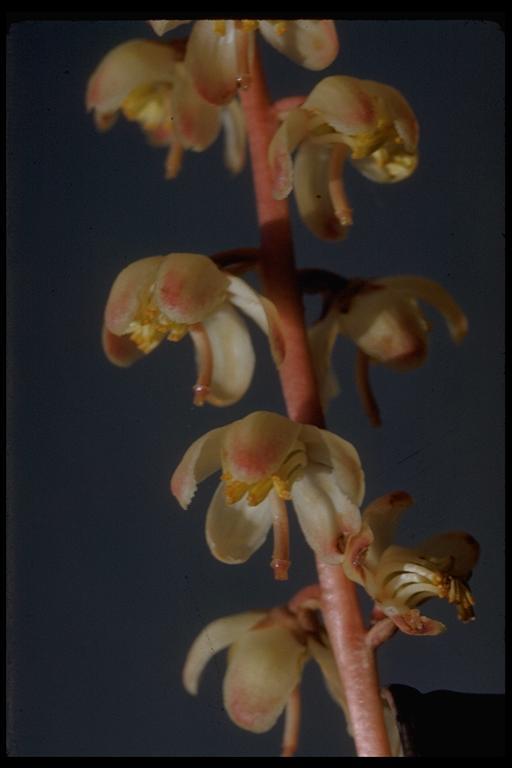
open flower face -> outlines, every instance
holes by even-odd
[[[468,325],[466,317],[451,295],[439,284],[429,279],[417,276],[397,276],[359,281],[347,287],[347,301],[340,295],[339,301],[335,301],[328,314],[310,330],[310,338],[317,377],[319,382],[324,404],[337,393],[338,387],[331,369],[331,354],[338,334],[347,337],[358,346],[358,385],[361,397],[367,411],[369,399],[373,399],[369,386],[367,371],[368,362],[382,364],[397,371],[408,371],[418,367],[424,362],[428,351],[428,334],[430,327],[417,301],[424,301],[438,310],[444,318],[454,343],[461,342],[467,332]]]
[[[319,622],[315,610],[302,608],[295,612],[284,606],[267,611],[242,613],[217,620],[208,625],[195,640],[188,654],[183,673],[184,685],[188,692],[196,694],[202,672],[212,656],[223,649],[229,647],[226,673],[223,688],[224,705],[231,720],[240,727],[255,733],[265,732],[272,728],[287,706],[293,695],[297,695],[305,663],[312,658],[319,664],[329,692],[337,703],[346,711],[344,693],[325,631]]]
[[[363,585],[380,610],[394,622],[401,631],[413,635],[437,635],[445,629],[444,625],[421,614],[417,606],[433,596],[446,599],[457,607],[458,616],[464,623],[474,618],[474,600],[467,583],[479,554],[479,544],[469,535],[463,532],[453,532],[434,536],[413,550],[391,544],[397,522],[403,510],[412,504],[412,498],[405,492],[394,492],[378,499],[368,506],[363,513],[361,531],[348,540],[344,568],[349,578]]]
[[[418,125],[414,114],[404,97],[395,89],[387,85],[345,76],[333,76],[321,80],[301,106],[288,112],[269,149],[269,158],[274,180],[274,196],[279,199],[286,197],[293,187],[301,217],[314,234],[321,238],[334,240],[343,238],[352,222],[352,212],[342,182],[343,167],[347,158],[367,178],[380,183],[394,183],[408,178],[417,166]],[[292,163],[291,155],[298,148],[296,160]]]
[[[228,563],[243,563],[263,544],[270,529],[273,525],[275,545],[273,563],[277,578],[285,578],[288,561],[288,534],[285,501],[292,501],[306,540],[321,560],[330,563],[342,563],[344,544],[347,536],[358,531],[360,526],[359,506],[364,494],[364,477],[358,454],[352,445],[334,434],[312,426],[297,424],[282,416],[267,412],[256,412],[227,426],[211,431],[192,444],[174,473],[171,482],[171,490],[183,508],[188,507],[196,491],[197,484],[217,470],[222,469],[221,482],[209,506],[206,523],[206,538],[212,554],[221,561]]]
[[[192,76],[196,88],[203,98],[214,104],[223,105],[231,101],[239,88],[248,88],[251,80],[251,69],[254,52],[254,35],[258,29],[267,42],[294,62],[312,70],[320,70],[330,65],[337,55],[339,46],[334,23],[330,20],[200,20],[194,23],[187,45],[185,63]],[[174,20],[149,21],[156,33],[160,35],[187,22]]]
[[[144,40],[131,40],[116,47],[105,56],[89,80],[86,97],[87,109],[94,111],[96,125],[101,130],[106,130],[112,126],[119,111],[129,120],[139,124],[153,145],[170,147],[166,163],[166,176],[171,179],[179,172],[183,150],[203,151],[215,141],[223,124],[226,129],[226,142],[225,155],[226,163],[233,172],[238,172],[243,166],[245,150],[245,132],[242,113],[237,100],[222,110],[205,101],[197,92],[183,61],[183,46]]]
[[[124,367],[150,352],[163,340],[178,341],[189,334],[195,346],[198,370],[198,380],[195,386],[195,404],[201,405],[205,402],[221,406],[230,404],[240,399],[248,388],[254,371],[255,359],[249,333],[235,306],[252,318],[269,337],[275,361],[279,364],[282,354],[282,342],[275,308],[269,301],[261,297],[239,278],[224,273],[205,255],[186,253],[172,253],[166,256],[149,257],[132,263],[119,274],[113,285],[106,305],[103,335],[103,346],[108,358],[114,363]]]

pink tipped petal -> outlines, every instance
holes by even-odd
[[[148,22],[151,26],[153,30],[157,35],[162,36],[167,32],[176,28],[180,26],[190,22],[190,20],[149,20]]]
[[[269,628],[255,629],[245,634],[231,646],[228,658],[228,667],[224,682],[224,704],[229,715],[233,722],[240,727],[255,733],[267,732],[275,723],[284,710],[290,696],[300,679],[302,670],[306,657],[306,650],[285,627],[274,626]]]
[[[311,655],[319,666],[326,686],[328,691],[334,700],[343,709],[349,725],[349,719],[344,688],[338,672],[336,663],[331,649],[325,645],[319,642],[312,635],[308,637],[308,649]]]
[[[205,399],[216,406],[226,406],[234,403],[241,399],[246,392],[252,379],[255,365],[255,356],[250,336],[243,320],[229,304],[225,303],[206,318],[202,324],[209,340],[212,363],[211,379],[208,386],[209,391]],[[202,345],[196,344],[197,366],[201,370],[203,349]],[[192,339],[195,343],[195,335],[191,332]]]
[[[158,271],[163,259],[160,255],[139,260],[131,263],[118,275],[112,287],[107,301],[105,313],[105,323],[108,330],[113,334],[122,335],[127,329],[137,312],[142,302],[148,298],[150,290],[155,281]]]
[[[128,367],[139,359],[145,355],[140,351],[136,345],[126,336],[119,336],[111,333],[104,324],[102,331],[102,344],[104,352],[110,362],[120,367]]]
[[[303,108],[313,113],[319,115],[340,134],[354,135],[369,132],[376,127],[379,116],[373,98],[366,92],[365,81],[350,77],[338,75],[325,78],[318,83],[303,104]]]
[[[223,445],[223,466],[230,475],[240,481],[249,484],[255,483],[262,479],[270,478],[278,470],[295,445],[301,426],[280,415],[271,412],[259,411],[229,425]]]
[[[339,384],[331,365],[332,352],[338,333],[338,311],[331,311],[321,320],[308,329],[308,335],[314,368],[323,409],[326,411],[331,400],[339,394],[340,390]]]
[[[227,278],[208,257],[193,253],[172,253],[164,258],[158,273],[155,290],[155,300],[160,310],[174,322],[192,324],[203,321],[212,311],[216,309],[224,302],[228,283]]]
[[[243,111],[237,99],[233,99],[226,107],[221,110],[221,120],[224,131],[224,161],[227,168],[234,174],[238,174],[243,168],[245,163],[246,147],[246,132],[245,121]]]
[[[238,73],[236,51],[236,33],[234,21],[226,21],[224,35],[215,30],[215,22],[210,20],[198,20],[194,25],[188,42],[185,63],[192,76],[196,88],[202,97],[213,104],[222,105],[226,104],[237,94],[237,77]]]
[[[275,199],[284,199],[289,195],[293,187],[293,164],[291,155],[306,136],[308,131],[308,113],[298,108],[289,112],[284,121],[274,136],[269,147],[268,157],[273,181],[273,195]]]
[[[274,505],[278,503],[273,492],[257,506],[249,506],[245,498],[229,506],[226,501],[223,484],[216,491],[209,507],[206,522],[206,536],[209,548],[215,558],[225,563],[234,564],[246,562],[254,552],[262,546],[272,525]]]
[[[170,485],[171,491],[183,509],[188,507],[197,489],[197,485],[219,469],[221,464],[220,456],[222,443],[228,427],[221,427],[210,431],[198,439],[189,447],[172,476]]]
[[[204,669],[209,661],[214,655],[235,642],[266,616],[265,612],[250,611],[226,617],[214,621],[204,628],[195,640],[188,653],[183,670],[183,683],[186,690],[193,695],[197,693],[200,678]]]
[[[478,542],[470,535],[464,532],[450,532],[432,537],[416,548],[416,553],[421,556],[427,558],[438,558],[443,559],[447,558],[452,561],[449,571],[450,575],[463,580],[468,579],[479,557],[479,552],[480,548]]]
[[[339,45],[335,26],[333,20],[296,20],[283,22],[285,31],[281,31],[280,25],[267,20],[260,20],[259,25],[260,32],[268,43],[295,63],[311,70],[320,70],[330,65],[338,55]]]
[[[383,553],[392,543],[397,525],[403,512],[414,503],[412,497],[404,491],[396,491],[387,494],[373,501],[364,509],[362,517],[363,523],[369,527],[374,538],[366,557],[366,565],[371,568],[376,568]]]
[[[321,429],[306,424],[301,430],[300,439],[306,443],[308,457],[310,461],[333,469],[336,482],[339,487],[356,505],[360,505],[364,496],[365,486],[364,474],[358,453],[351,443],[336,435],[326,430]]]
[[[230,301],[254,321],[269,338],[269,342],[274,362],[279,366],[284,358],[285,342],[282,332],[277,311],[273,303],[253,290],[244,280],[234,276],[229,276],[229,293]]]
[[[383,285],[404,296],[410,296],[430,304],[442,314],[448,326],[452,339],[456,342],[462,341],[468,331],[468,321],[461,309],[450,294],[441,285],[434,281],[420,276],[408,276],[403,275],[378,279],[373,282],[379,285]]]
[[[340,488],[334,478],[331,470],[309,465],[305,471],[304,475],[295,481],[292,487],[292,499],[301,528],[308,543],[322,562],[337,564],[343,562],[345,543],[348,536],[358,531],[361,524],[359,509]]]
[[[402,632],[409,635],[418,636],[436,636],[443,633],[446,629],[445,625],[438,621],[422,615],[418,609],[411,609],[403,613],[388,613],[386,606],[382,606],[384,610]]]
[[[344,192],[341,176],[337,179],[335,196],[331,195],[331,169],[332,153],[336,151],[331,144],[316,144],[311,141],[304,141],[300,147],[295,160],[295,180],[294,191],[300,215],[307,227],[318,237],[325,240],[339,240],[344,238],[352,221],[350,207]]]
[[[136,89],[145,85],[156,82],[174,82],[177,54],[172,48],[155,41],[139,40],[131,40],[112,49],[102,60],[88,82],[86,96],[86,106],[88,110],[94,109],[99,115],[115,113],[129,94]]]
[[[178,139],[185,148],[197,151],[203,151],[215,141],[220,131],[220,118],[219,109],[202,98],[195,89],[191,78],[183,64],[177,64],[177,71],[180,76],[176,78],[172,96],[173,128]]]

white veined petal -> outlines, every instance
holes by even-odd
[[[253,290],[247,283],[240,278],[233,276],[228,276],[230,301],[254,321],[269,338],[269,343],[274,361],[279,366],[284,356],[285,344],[281,330],[277,311],[273,303]]]
[[[151,83],[174,82],[177,54],[172,47],[163,45],[159,42],[146,40],[130,40],[112,49],[102,60],[88,81],[86,96],[87,111],[95,109],[98,115],[114,113],[130,93],[138,88]]]
[[[346,538],[359,530],[361,524],[359,509],[339,487],[334,478],[332,470],[309,464],[303,476],[293,483],[291,495],[301,528],[308,543],[322,562],[337,564],[343,562],[344,556],[342,552]]]
[[[296,20],[284,22],[285,26],[284,32],[279,33],[275,24],[267,20],[260,20],[259,28],[265,40],[277,50],[294,62],[310,70],[320,70],[330,65],[338,55],[339,45],[335,26],[333,20]]]
[[[444,287],[432,280],[418,276],[399,275],[392,277],[380,278],[372,282],[378,285],[382,285],[402,295],[414,297],[431,305],[442,314],[448,326],[452,339],[457,342],[461,341],[467,333],[468,327],[467,318],[453,298]]]
[[[178,64],[176,68],[177,74],[172,94],[172,106],[173,128],[179,141],[185,148],[200,152],[209,147],[218,137],[220,130],[220,112],[219,108],[204,100],[196,90],[191,77],[183,64]]]
[[[232,21],[227,21],[225,25],[225,34],[219,34],[215,29],[215,22],[208,20],[198,20],[194,25],[188,42],[185,63],[191,74],[196,88],[204,99],[214,104],[223,105],[227,103],[235,96],[237,89],[236,30]]]
[[[310,141],[304,141],[300,147],[295,160],[294,171],[295,176],[294,187],[295,196],[300,215],[305,224],[317,237],[327,240],[338,240],[344,238],[351,222],[349,205],[345,195],[341,175],[336,178],[336,184],[337,190],[341,190],[340,199],[344,204],[336,211],[334,206],[330,188],[331,172],[331,165],[334,149],[333,145],[325,144],[317,144]]]
[[[171,478],[171,491],[184,510],[188,507],[196,491],[198,484],[219,469],[221,464],[221,447],[228,425],[210,431],[197,440],[189,447]]]
[[[338,486],[356,505],[360,505],[364,496],[365,486],[364,474],[358,453],[352,444],[331,432],[309,425],[303,425],[299,438],[305,442],[307,446],[308,459],[313,462],[333,469],[336,482]]]
[[[148,24],[149,23],[157,35],[161,36],[167,32],[176,28],[182,25],[190,22],[190,20],[149,20]]]
[[[273,515],[273,505],[277,503],[272,492],[258,506],[249,506],[245,498],[229,506],[226,501],[223,483],[216,490],[209,507],[206,520],[206,538],[211,552],[220,561],[231,564],[245,563],[255,551],[263,544],[272,525]]]
[[[221,120],[224,131],[224,161],[226,166],[232,173],[237,174],[243,169],[245,163],[246,147],[246,131],[244,115],[238,99],[233,99],[228,105],[221,110]]]
[[[249,631],[230,647],[228,659],[228,667],[224,682],[224,704],[232,721],[241,728],[257,733],[268,731],[275,723],[283,711],[290,695],[300,680],[307,652],[304,646],[284,627],[274,626]]]
[[[292,158],[291,156],[297,147],[307,136],[309,116],[304,110],[298,108],[289,112],[282,124],[276,132],[269,146],[268,155],[269,164],[271,169],[273,185],[273,195],[275,199],[283,199],[287,197],[293,188],[293,178],[294,174]]]
[[[186,690],[194,696],[197,692],[200,678],[205,667],[212,656],[236,641],[266,616],[266,612],[250,611],[222,618],[214,621],[204,628],[194,641],[188,653],[183,670],[183,683]]]
[[[205,399],[217,406],[227,406],[240,400],[247,390],[251,382],[255,365],[255,356],[250,336],[244,321],[236,311],[227,302],[205,318],[202,323],[204,330],[208,337],[212,368],[208,394]],[[200,371],[203,364],[201,357],[203,353],[203,347],[200,343],[196,348],[197,365]],[[191,339],[195,341],[194,332],[190,331]]]
[[[333,371],[331,362],[332,352],[338,333],[338,318],[339,312],[335,310],[330,312],[322,319],[308,329],[308,335],[312,358],[314,368],[323,410],[326,411],[330,401],[338,395],[340,391],[339,383]]]

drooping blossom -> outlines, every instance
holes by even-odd
[[[428,334],[430,326],[418,302],[422,301],[436,308],[444,318],[454,342],[460,343],[468,331],[467,318],[453,298],[439,283],[423,277],[406,275],[351,281],[333,302],[325,317],[311,327],[309,334],[314,363],[324,407],[338,393],[338,385],[331,367],[331,355],[337,336],[341,335],[351,340],[358,348],[357,373],[358,388],[364,405],[372,421],[379,424],[378,409],[369,385],[368,372],[368,363],[382,364],[397,371],[405,372],[418,367],[424,363],[428,350]]]
[[[159,41],[131,40],[112,49],[102,60],[89,80],[86,95],[86,109],[94,111],[95,123],[99,130],[104,131],[111,128],[120,110],[127,120],[137,122],[147,136],[150,143],[157,146],[169,146],[166,162],[166,177],[173,178],[179,173],[184,149],[200,152],[208,148],[217,138],[223,125],[225,129],[225,163],[232,172],[240,171],[245,161],[245,127],[241,107],[236,99],[222,109],[207,102],[199,95],[183,62],[183,46]]]
[[[185,63],[193,78],[196,89],[209,102],[220,105],[231,101],[239,88],[247,88],[250,84],[255,41],[255,33],[258,29],[267,42],[294,62],[310,70],[320,70],[330,65],[338,54],[339,46],[335,26],[332,20],[199,20],[194,23],[187,45]],[[188,22],[184,20],[154,20],[149,22],[157,34],[161,35],[168,31]]]
[[[346,158],[366,177],[378,183],[394,183],[408,178],[417,166],[418,125],[413,111],[405,99],[395,88],[380,83],[338,75],[325,78],[319,82],[301,106],[289,111],[274,137],[269,149],[269,159],[274,181],[274,195],[278,200],[287,197],[293,188],[301,218],[314,234],[323,239],[337,240],[343,238],[352,222],[352,212],[341,177]],[[291,154],[296,150],[297,154],[294,163]]]
[[[112,287],[106,306],[103,333],[103,347],[112,363],[125,367],[156,348],[162,340],[178,341],[188,334],[194,343],[198,370],[198,380],[195,386],[195,404],[200,405],[206,402],[219,406],[228,405],[240,399],[248,388],[254,371],[255,357],[250,337],[244,321],[235,307],[251,318],[268,335],[275,361],[278,365],[283,355],[283,342],[274,305],[256,292],[241,279],[222,271],[207,256],[191,253],[172,253],[165,256],[148,257],[132,263],[119,274]]]
[[[285,578],[288,566],[288,527],[285,502],[291,499],[307,542],[323,562],[338,563],[343,560],[344,541],[349,534],[357,532],[360,526],[359,506],[364,494],[364,475],[357,452],[349,442],[325,430],[309,425],[301,425],[275,413],[260,411],[204,435],[190,446],[171,479],[171,490],[183,508],[188,507],[200,482],[221,468],[221,481],[209,506],[206,519],[206,536],[209,548],[216,558],[227,563],[244,563],[264,542],[270,529],[274,525],[274,555],[272,563],[277,578]]]
[[[473,537],[463,532],[451,532],[434,536],[413,549],[392,544],[395,529],[401,513],[414,502],[406,492],[393,492],[374,501],[363,512],[361,530],[348,540],[343,567],[349,578],[362,585],[374,600],[379,611],[392,620],[403,633],[414,635],[437,635],[445,629],[442,623],[422,615],[418,606],[432,597],[444,599],[456,606],[459,619],[466,623],[474,618],[474,600],[468,585],[468,581],[479,554],[479,545]]]

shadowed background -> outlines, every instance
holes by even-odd
[[[259,409],[284,410],[278,384],[264,337],[253,331],[259,361],[253,385],[241,403],[226,409],[193,408],[194,359],[191,343],[165,344],[129,370],[115,369],[104,358],[99,341],[103,308],[114,276],[132,260],[173,251],[211,252],[258,244],[250,172],[232,178],[223,166],[221,140],[203,154],[186,153],[181,175],[174,181],[163,180],[164,151],[147,146],[138,127],[121,119],[107,135],[97,134],[83,104],[86,81],[106,51],[128,39],[155,36],[144,22],[37,22],[14,23],[7,36],[7,177],[8,183],[7,318],[9,706],[8,745],[9,755],[273,755],[279,752],[282,725],[259,737],[236,728],[223,712],[221,690],[226,661],[221,654],[207,667],[197,699],[188,695],[181,686],[181,667],[191,641],[208,622],[223,615],[283,603],[300,588],[316,580],[312,556],[291,513],[292,563],[289,582],[275,583],[270,572],[271,537],[246,565],[227,566],[212,559],[204,538],[205,511],[217,479],[202,484],[189,511],[183,512],[168,492],[168,479],[188,445],[204,432]],[[367,477],[366,502],[391,490],[406,489],[417,502],[404,516],[398,541],[410,546],[439,531],[466,529],[478,539],[483,550],[472,580],[478,621],[462,626],[451,607],[435,600],[424,611],[446,622],[449,631],[437,638],[394,637],[378,654],[382,684],[401,683],[426,691],[442,688],[477,693],[501,693],[504,685],[503,551],[504,547],[503,441],[504,339],[504,35],[496,23],[469,21],[339,21],[341,56],[323,74],[304,71],[262,44],[274,98],[308,92],[321,77],[338,73],[386,82],[398,88],[412,104],[421,125],[420,166],[408,182],[380,187],[347,168],[346,184],[356,224],[344,243],[320,243],[304,228],[292,206],[298,265],[322,267],[350,276],[419,273],[439,281],[454,295],[469,316],[470,332],[460,348],[452,345],[441,317],[426,309],[433,326],[427,365],[409,375],[373,368],[372,379],[384,422],[379,430],[370,429],[354,391],[354,347],[340,339],[336,347],[336,369],[343,391],[328,412],[328,427],[357,445]],[[354,754],[341,717],[313,663],[305,668],[299,755]],[[319,307],[308,300],[309,316]]]

